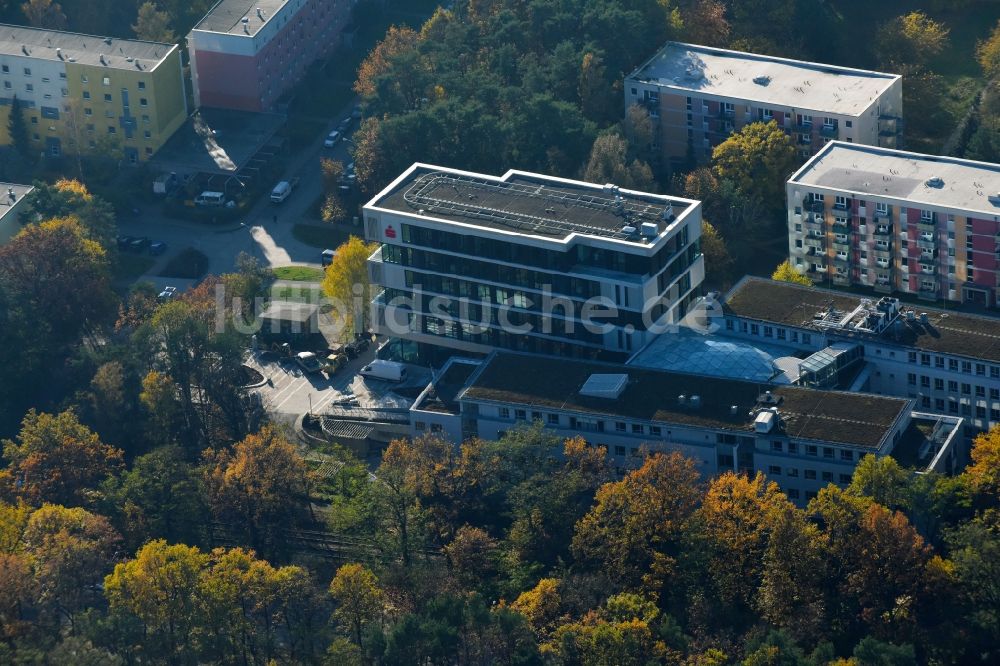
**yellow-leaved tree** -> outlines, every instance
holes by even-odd
[[[351,236],[348,241],[337,248],[331,265],[327,267],[322,286],[323,291],[327,298],[331,299],[338,315],[342,318],[344,336],[349,335],[353,332],[362,333],[369,329],[369,306],[372,296],[367,269],[367,259],[379,246],[375,243],[366,243],[357,237]]]
[[[812,281],[806,276],[796,270],[787,259],[776,267],[771,277],[773,280],[789,282],[808,286],[812,286]]]

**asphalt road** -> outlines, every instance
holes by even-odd
[[[326,134],[350,114],[358,100],[354,99],[338,112],[329,123],[323,134],[291,160],[280,180],[299,178],[298,186],[282,204],[272,204],[265,195],[251,210],[240,224],[221,229],[203,224],[169,218],[162,215],[158,204],[139,205],[139,216],[119,220],[119,234],[145,236],[166,242],[169,248],[141,279],[151,281],[160,288],[169,284],[184,290],[192,281],[157,277],[162,269],[175,253],[189,246],[205,254],[208,259],[208,274],[219,274],[232,271],[239,252],[246,252],[272,267],[299,264],[320,266],[320,250],[298,241],[292,235],[292,226],[299,222],[320,222],[311,218],[311,205],[322,195],[322,179],[318,161],[324,155],[347,163],[352,160],[348,152],[351,143],[342,140],[332,150],[322,147]]]

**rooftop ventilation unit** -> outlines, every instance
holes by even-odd
[[[628,382],[628,374],[592,374],[586,381],[579,391],[580,395],[611,400],[618,399],[624,390]]]
[[[770,433],[778,423],[779,418],[776,410],[766,410],[758,413],[754,421],[754,428],[756,433]]]
[[[780,404],[781,399],[768,390],[759,396],[759,403],[767,405],[775,405]]]
[[[730,406],[730,412],[729,412],[731,416],[737,416],[739,412],[739,406],[734,404]]]
[[[760,76],[753,78],[753,83],[763,86],[767,86],[771,81],[771,77],[764,75],[765,76]]]
[[[988,195],[988,199],[990,203],[996,206],[1000,206],[1000,193]]]
[[[689,406],[693,409],[698,409],[701,405],[701,395],[691,395],[689,401]]]
[[[640,233],[645,237],[650,238],[654,238],[658,235],[659,231],[657,225],[653,223],[642,223],[640,229]]]
[[[257,8],[256,9],[256,13],[258,17],[261,21],[265,21],[265,16],[263,10],[259,7]]]
[[[942,178],[938,177],[933,177],[924,182],[927,187],[941,188],[944,186],[944,182]]]
[[[12,187],[8,187],[7,195],[8,195],[9,204],[12,205],[17,199],[16,193]]]
[[[30,52],[27,46],[26,45],[22,45],[21,49],[24,54],[26,55],[30,55]]]
[[[107,37],[103,40],[107,45],[111,45],[112,43],[112,39],[111,37]]]
[[[61,61],[63,58],[61,48],[56,47],[56,55]]]
[[[681,394],[677,396],[677,400],[678,404],[682,406],[687,404],[687,397],[685,394]]]
[[[99,55],[99,61],[102,65],[106,65],[107,63],[104,53],[100,54]]]
[[[633,236],[637,234],[637,230],[636,227],[629,225],[622,227],[622,233],[628,236]]]

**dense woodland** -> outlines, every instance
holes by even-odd
[[[557,441],[536,426],[510,432],[500,442],[395,441],[373,467],[336,448],[320,471],[305,460],[306,449],[294,434],[271,424],[239,370],[248,341],[237,325],[255,296],[264,295],[274,275],[245,256],[232,274],[214,277],[165,304],[149,286],[116,286],[115,209],[77,180],[61,179],[35,188],[21,234],[0,249],[0,664],[510,664],[619,665],[995,663],[1000,660],[1000,430],[976,440],[972,466],[957,478],[912,474],[889,459],[865,458],[846,491],[830,486],[801,510],[764,478],[729,474],[707,481],[680,455],[643,455],[624,479],[614,477],[603,450],[581,440]],[[752,125],[716,149],[710,165],[683,173],[665,173],[648,150],[650,122],[639,109],[622,110],[621,76],[671,38],[905,72],[909,96],[929,105],[909,122],[910,142],[994,159],[996,95],[990,80],[1000,68],[996,2],[876,3],[809,0],[461,0],[414,29],[397,25],[362,63],[355,85],[368,115],[356,137],[358,177],[370,191],[416,160],[499,173],[512,166],[703,198],[709,226],[702,244],[716,282],[745,270],[751,240],[774,231],[783,178],[797,163],[796,151],[776,126]],[[113,12],[99,2],[34,0],[0,6],[10,20],[127,36],[143,10]],[[143,11],[177,36],[205,10],[201,3],[160,3]],[[972,75],[937,72],[955,44],[948,19],[961,27]],[[858,40],[850,18],[865,3],[879,18],[869,38]],[[362,265],[368,250],[355,241],[354,264],[327,278],[333,290]],[[984,17],[969,44],[967,17]],[[943,134],[928,118],[948,121]]]

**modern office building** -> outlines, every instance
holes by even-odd
[[[906,305],[888,295],[876,300],[840,292],[747,276],[732,288],[722,304],[718,334],[767,347],[774,346],[785,350],[785,358],[796,355],[802,360],[787,370],[788,380],[799,384],[836,385],[848,390],[900,397],[914,401],[919,411],[963,418],[965,440],[1000,423],[1000,319]]]
[[[593,445],[604,446],[619,473],[640,464],[645,452],[678,451],[694,460],[703,474],[709,477],[728,471],[762,472],[776,482],[792,500],[803,504],[829,483],[847,485],[859,460],[867,454],[895,456],[906,468],[952,473],[964,464],[964,446],[959,435],[962,418],[933,416],[915,412],[913,400],[675,373],[617,364],[497,351],[481,362],[453,358],[410,410],[412,436],[431,434],[459,441],[473,437],[496,439],[517,426],[538,421],[562,437],[580,436]]]
[[[17,97],[29,131],[32,144],[42,154],[53,157],[106,149],[109,143],[120,147],[126,161],[133,164],[148,159],[185,121],[187,114],[180,55],[177,45],[108,38],[2,24],[0,28],[0,78],[3,88],[0,104],[7,109],[0,118],[0,136],[4,144],[9,144],[8,119],[13,98]]]
[[[382,245],[369,260],[369,280],[384,289],[373,304],[374,329],[394,339],[393,356],[438,364],[453,353],[486,354],[497,347],[572,357],[625,358],[649,341],[657,329],[679,321],[698,294],[705,268],[700,250],[701,210],[699,202],[511,170],[500,178],[415,163],[364,207],[365,237]]]
[[[925,299],[970,302],[993,307],[1000,305],[1000,165],[835,142],[826,146],[789,179],[787,186],[789,249],[792,264],[816,282],[834,285],[868,287],[880,293],[898,292]]]
[[[341,31],[349,21],[351,8],[357,0],[220,0],[188,35],[188,47],[196,108],[202,106],[245,111],[274,111],[279,98],[298,82],[311,63],[332,53],[339,44]]]
[[[896,75],[674,42],[670,42],[625,79],[625,105],[639,104],[648,109],[656,129],[655,151],[668,167],[678,167],[708,159],[714,147],[747,123],[773,120],[793,137],[803,157],[811,156],[829,140],[837,139],[858,144],[898,147],[902,128],[902,78]]]

